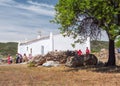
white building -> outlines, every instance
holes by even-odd
[[[71,44],[74,43],[75,40],[73,38],[69,37],[64,37],[60,34],[56,35],[54,35],[51,33],[50,32],[50,36],[40,37],[34,40],[28,41],[23,43],[19,43],[18,46],[18,53],[22,54],[22,56],[25,52],[27,55],[32,54],[32,56],[34,56],[38,54],[39,54],[43,55],[48,53],[48,52],[57,50],[58,51],[62,51],[73,50],[77,50],[81,49],[84,54],[87,46],[90,50],[90,38],[88,38],[86,42],[79,44],[81,43],[77,43],[75,46],[75,48],[72,47]]]

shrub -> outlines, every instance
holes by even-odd
[[[28,67],[35,67],[35,63],[33,62],[29,62],[28,65]]]

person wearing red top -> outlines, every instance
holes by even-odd
[[[10,56],[9,54],[7,58],[8,60],[8,64],[12,63],[10,61]]]
[[[82,55],[82,51],[80,50],[78,50],[77,53],[78,56],[81,56]]]
[[[86,47],[86,54],[90,54],[90,49],[89,51],[88,47]]]

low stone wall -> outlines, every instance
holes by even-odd
[[[96,56],[92,54],[86,55],[81,55],[80,57],[73,51],[68,51],[70,52],[66,51],[62,51],[60,52],[50,52],[47,54],[43,56],[42,55],[38,55],[34,57],[33,58],[30,62],[32,62],[36,64],[37,65],[41,65],[46,62],[49,61],[56,61],[60,63],[61,64],[66,64],[66,66],[70,66],[70,64],[72,68],[74,66],[89,65],[96,65],[97,64],[97,60]]]
[[[66,66],[73,67],[75,67],[87,65],[96,65],[98,62],[98,60],[96,56],[92,54],[88,54],[87,56],[86,54],[84,55],[79,56],[77,55],[70,57],[67,58]]]

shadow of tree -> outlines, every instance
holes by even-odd
[[[66,72],[75,71],[83,70],[95,72],[106,73],[120,73],[120,66],[111,66],[105,67],[107,66],[100,66],[96,65],[94,66],[87,66],[75,67],[74,68],[72,67],[69,69],[64,71]]]
[[[120,66],[111,66],[107,67],[104,66],[100,67],[95,67],[95,69],[91,71],[95,72],[108,73],[120,73]]]

